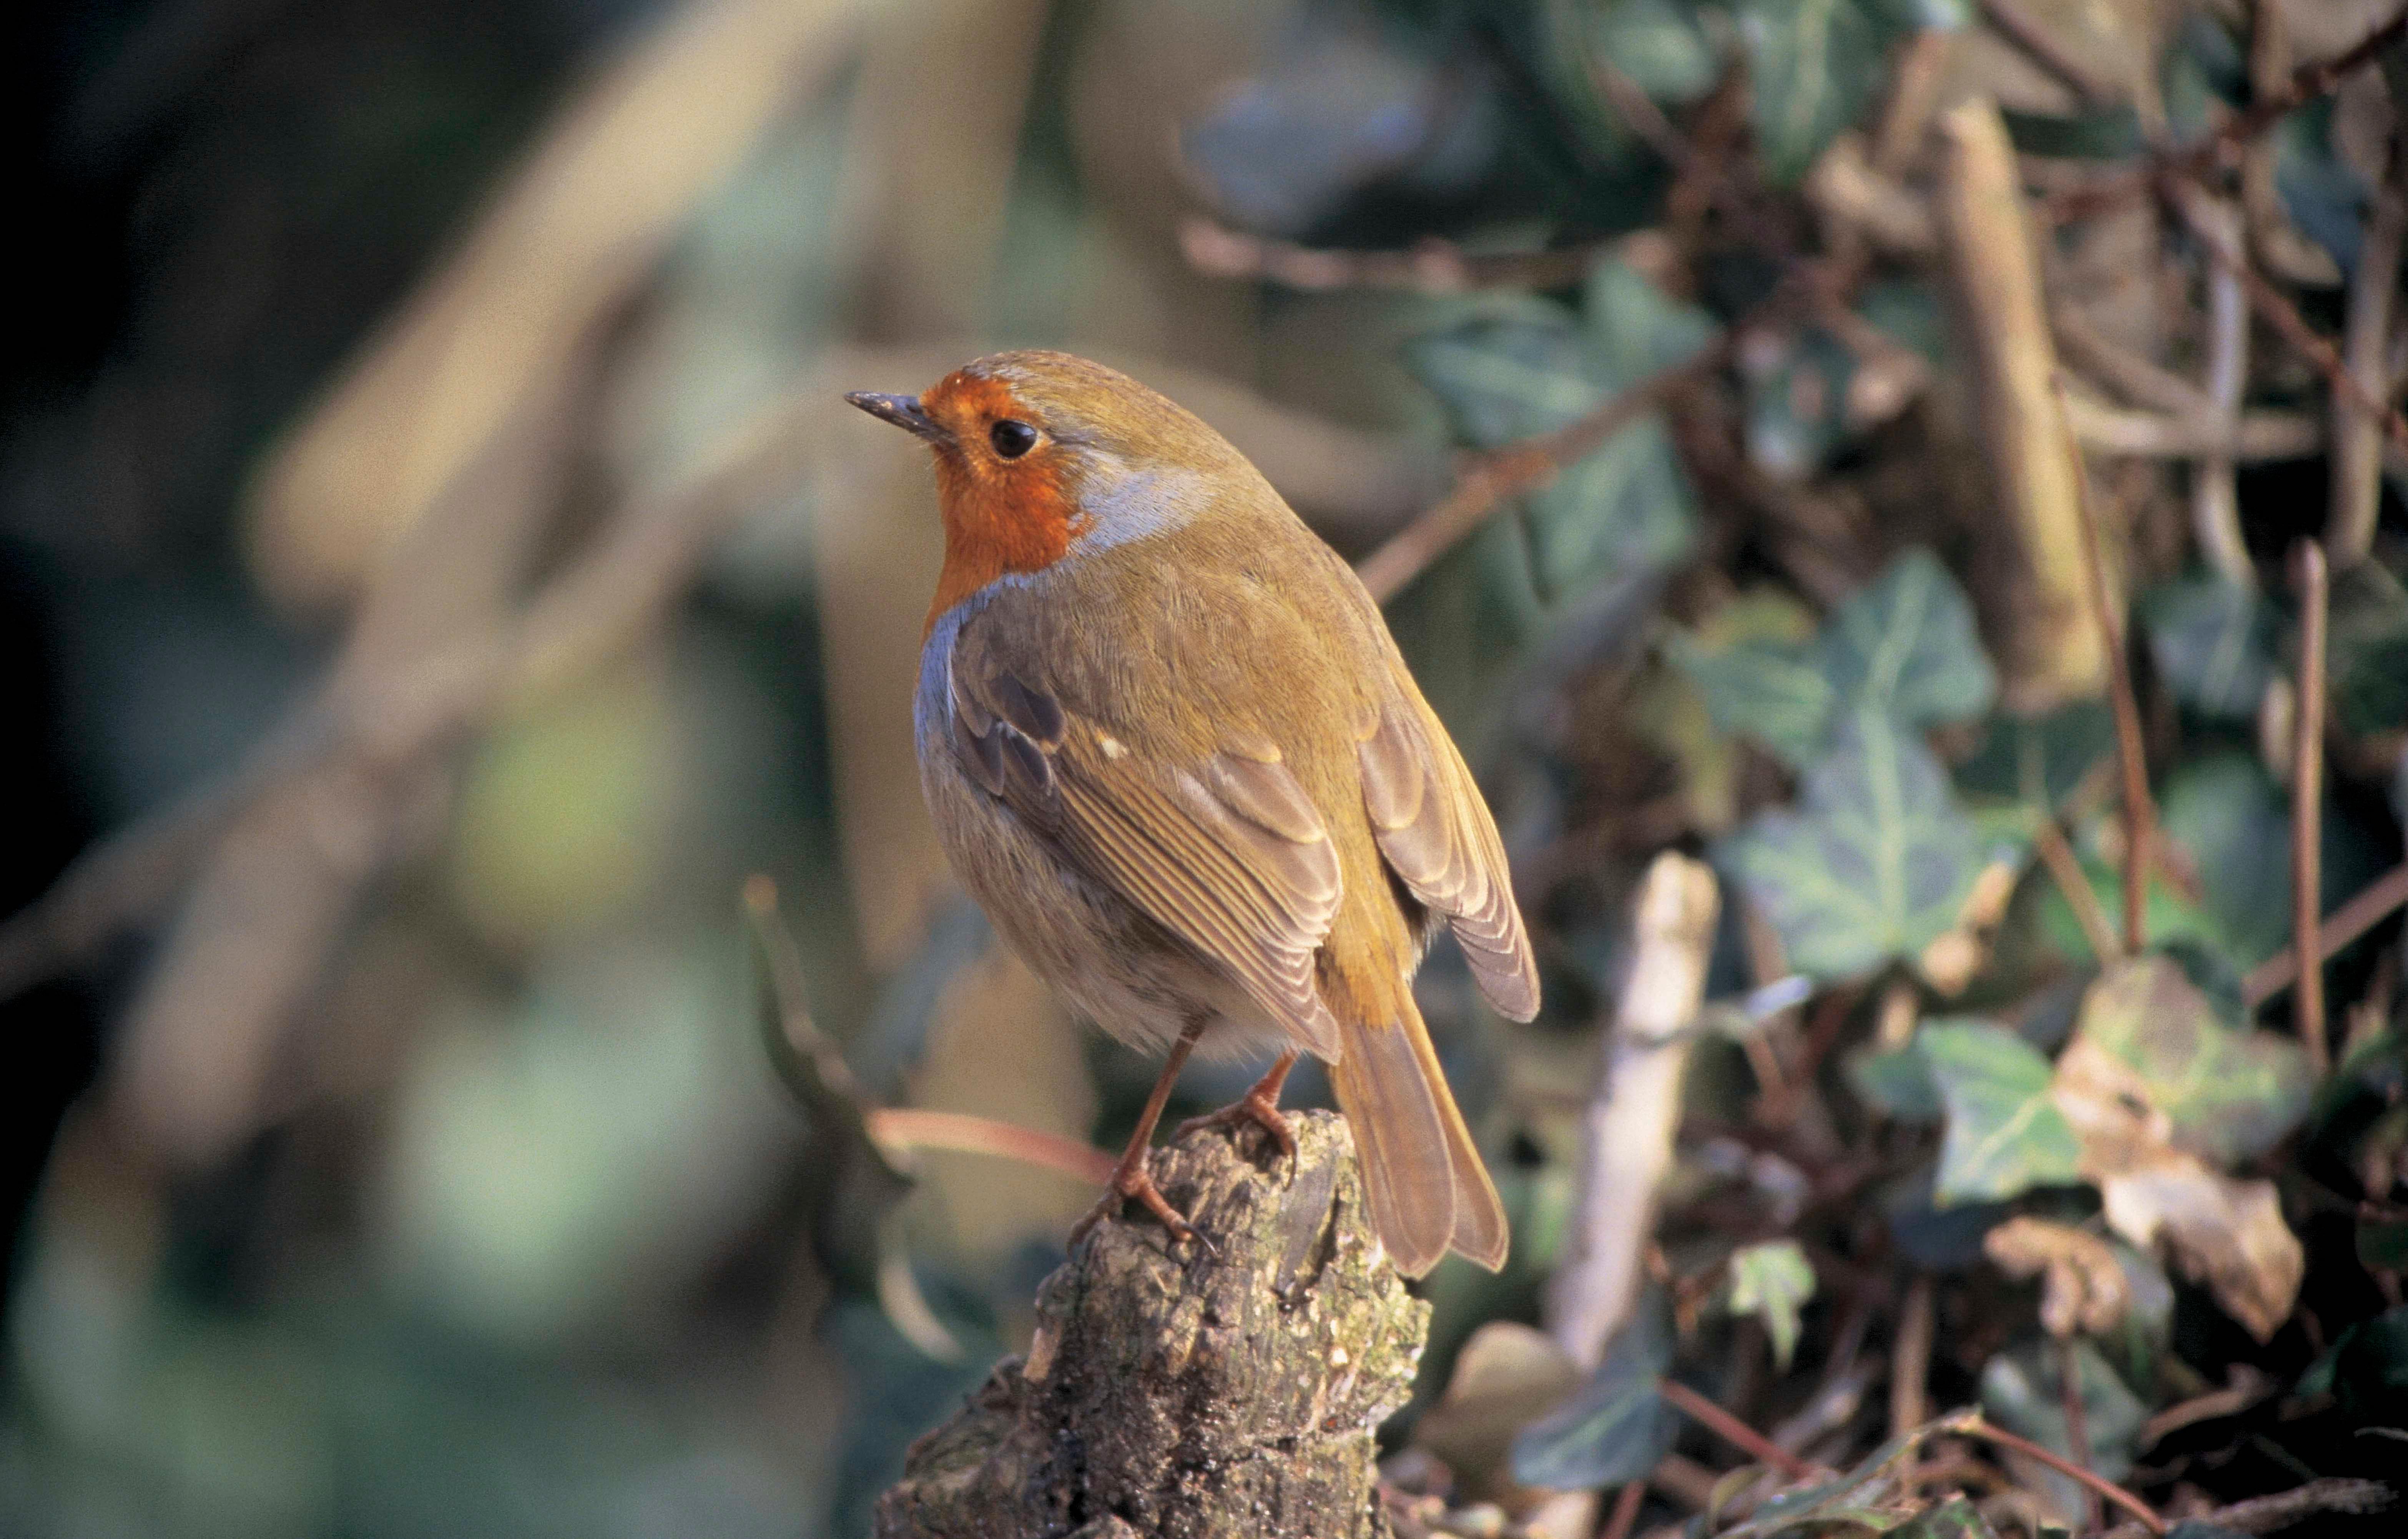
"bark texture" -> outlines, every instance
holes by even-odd
[[[1292,1116],[1300,1147],[1293,1169],[1260,1130],[1200,1130],[1154,1157],[1155,1180],[1210,1245],[1178,1244],[1140,1209],[1100,1227],[1039,1290],[1037,1329],[1026,1359],[1004,1359],[959,1415],[912,1446],[902,1480],[879,1502],[876,1539],[1128,1539],[1136,1534],[1175,1539],[1386,1539],[1390,1530],[1376,1503],[1373,1431],[1408,1397],[1427,1329],[1428,1306],[1412,1297],[1369,1230],[1352,1143],[1340,1117],[1313,1112]]]

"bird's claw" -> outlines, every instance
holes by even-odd
[[[1174,1130],[1174,1141],[1195,1130],[1220,1128],[1236,1128],[1249,1123],[1264,1129],[1292,1164],[1299,1149],[1292,1126],[1271,1097],[1261,1093],[1259,1086],[1225,1108],[1183,1121]]]
[[[1132,1199],[1140,1202],[1169,1231],[1175,1242],[1196,1242],[1210,1254],[1216,1248],[1199,1235],[1186,1218],[1168,1202],[1142,1160],[1125,1164],[1115,1171],[1103,1196],[1071,1230],[1066,1249],[1073,1250],[1099,1224],[1117,1215],[1124,1202]]]

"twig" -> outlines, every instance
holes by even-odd
[[[2126,833],[2124,858],[2124,946],[2127,953],[2138,954],[2146,944],[2145,901],[2156,818],[2147,775],[2140,719],[2122,626],[2114,611],[2105,574],[2101,536],[2086,477],[2078,452],[2074,453],[2075,501],[2083,536],[2094,619],[2106,650],[2122,776]],[[2060,407],[2067,393],[2062,376],[2056,381]]]
[[[1673,393],[1722,367],[1731,354],[1738,327],[1734,327],[1684,361],[1664,368],[1614,396],[1586,416],[1564,427],[1472,458],[1453,491],[1369,554],[1355,568],[1373,597],[1383,602],[1396,595],[1512,497],[1544,484]]]
[[[928,1148],[994,1156],[1056,1172],[1097,1187],[1111,1179],[1116,1162],[1111,1155],[1074,1140],[979,1115],[913,1108],[882,1108],[868,1113],[865,1119],[869,1135],[882,1145],[896,1149]]]
[[[2068,1447],[2074,1464],[2088,1472],[2092,1459],[2080,1379],[2076,1339],[2069,1334],[2057,1341],[2062,1412],[2066,1422]],[[2089,1532],[2100,1526],[2101,1511],[2096,1491],[2086,1489],[2083,1521],[2079,1532]]]
[[[2287,89],[2267,96],[2228,121],[2205,140],[2186,150],[2152,155],[2144,165],[2110,179],[2057,194],[2043,204],[2043,217],[2056,223],[2101,212],[2144,194],[2159,176],[2200,177],[2228,163],[2234,147],[2258,136],[2297,108],[2331,91],[2348,75],[2371,62],[2408,30],[2408,7],[2402,12],[2334,58],[2304,65],[2294,72]]]
[[[2211,258],[2239,280],[2254,309],[2326,376],[2337,404],[2380,424],[2395,448],[2408,453],[2408,419],[2373,396],[2345,366],[2338,351],[2309,325],[2295,306],[2257,271],[2247,253],[2229,238],[2206,209],[2207,199],[2195,183],[2170,180],[2166,184],[2168,199],[2177,208]]]
[[[2323,787],[2323,741],[2326,710],[2326,642],[2329,577],[2323,547],[2307,539],[2298,549],[2298,569],[2302,594],[2301,647],[2291,792],[2293,804],[2292,867],[2295,947],[2301,956],[2321,956],[2321,806]],[[2329,1068],[2322,964],[2300,971],[2294,1014],[2313,1069],[2319,1077]]]
[[[2262,134],[2248,140],[2242,155],[2240,194],[2251,248],[2278,277],[2297,285],[2329,287],[2340,281],[2340,271],[2330,256],[2300,235],[2287,218],[2276,182],[2277,145]],[[2250,11],[2248,74],[2252,95],[2261,99],[2283,92],[2294,64],[2283,0],[2254,0]]]
[[[1647,1486],[1645,1480],[1634,1480],[1625,1484],[1617,1495],[1612,1513],[1598,1539],[1628,1539],[1633,1531],[1645,1496]]]
[[[2081,395],[2070,395],[2067,402],[2068,423],[2082,447],[2106,453],[2157,458],[2220,458],[2233,463],[2307,458],[2315,453],[2326,438],[2322,424],[2301,413],[2255,410],[2221,422],[2208,414],[2175,416],[2104,405]],[[2237,543],[2238,523],[2229,525],[2234,542],[2208,551],[2212,561],[2228,580],[2235,580],[2243,569],[2228,564],[2229,554],[2236,551],[2245,563],[2247,552]],[[2253,569],[2243,580],[2255,583]]]
[[[2320,966],[2408,901],[2408,863],[2403,863],[2378,878],[2319,922],[2318,961]],[[2300,950],[2295,944],[2255,967],[2243,979],[2242,995],[2245,1006],[2254,1010],[2293,984],[2300,978]]]
[[[2408,194],[2401,190],[2402,158],[2395,139],[2386,174],[2374,192],[2373,208],[2363,232],[2357,265],[2351,276],[2344,344],[2344,368],[2366,395],[2388,397],[2386,358],[2404,240],[2408,233]],[[2326,539],[2333,565],[2345,571],[2366,556],[2372,546],[2380,507],[2381,446],[2372,418],[2355,411],[2335,413],[2330,466],[2330,500]]]
[[[2204,393],[2210,423],[2228,442],[2235,435],[2248,370],[2249,311],[2240,279],[2229,267],[2219,265],[2210,276],[2208,356]],[[2202,552],[2227,581],[2245,589],[2255,588],[2256,578],[2241,526],[2233,456],[2229,452],[2205,457],[2193,469],[2191,493],[2193,531]],[[2229,204],[2215,204],[2212,215],[2237,252],[2241,215]]]
[[[2132,352],[2105,336],[2074,306],[2060,302],[2051,307],[2049,322],[2060,349],[2083,370],[2099,377],[2127,397],[2183,419],[2201,418],[2210,409],[2209,399],[2198,385],[2156,363]]]
[[[2073,90],[2086,104],[2096,107],[2111,106],[2127,94],[2122,83],[2100,76],[2085,61],[2065,47],[2049,25],[2031,14],[2020,0],[1982,0],[1981,11],[1994,29]]]
[[[1633,959],[1612,1028],[1602,1043],[1598,1083],[1584,1115],[1578,1198],[1565,1256],[1544,1295],[1549,1332],[1575,1364],[1592,1369],[1631,1306],[1656,1211],[1655,1192],[1669,1168],[1680,1108],[1680,1086],[1691,1046],[1682,1034],[1700,1007],[1719,895],[1710,868],[1669,852],[1657,857],[1640,885],[1633,918]]]
[[[1923,1424],[1928,1417],[1927,1382],[1936,1327],[1936,1288],[1932,1277],[1919,1273],[1910,1284],[1897,1322],[1890,1370],[1889,1431],[1893,1439]]]
[[[1266,280],[1299,291],[1321,292],[1355,288],[1443,295],[1495,288],[1560,289],[1581,281],[1609,249],[1601,245],[1536,252],[1467,253],[1447,241],[1430,240],[1403,252],[1316,249],[1233,230],[1197,215],[1182,222],[1178,236],[1188,265],[1205,275],[1232,280]]]
[[[1669,1403],[1754,1460],[1772,1467],[1786,1478],[1799,1481],[1826,1473],[1821,1466],[1786,1451],[1701,1394],[1669,1376],[1659,1381],[1659,1391]]]
[[[2243,1501],[2199,1516],[2200,1523],[2250,1534],[2274,1532],[2315,1515],[2331,1512],[2368,1513],[2389,1507],[2395,1496],[2390,1488],[2370,1479],[2327,1478],[2310,1482],[2294,1489]],[[2110,1531],[2102,1539],[2142,1539],[2144,1533],[2163,1532],[2161,1528],[2128,1522]]]
[[[2126,954],[2095,892],[2071,847],[2052,818],[2040,821],[2035,835],[2035,849],[2066,900],[2095,956],[2103,965]]]
[[[2145,1502],[2128,1490],[2034,1442],[1987,1421],[1977,1413],[1961,1419],[1948,1430],[1989,1441],[2032,1459],[2073,1479],[2090,1490],[2133,1514],[2150,1534],[2163,1535],[2169,1527]]]

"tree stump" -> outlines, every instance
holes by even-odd
[[[1299,1151],[1293,1168],[1260,1130],[1201,1129],[1154,1158],[1157,1184],[1209,1244],[1180,1244],[1140,1209],[1101,1226],[1040,1287],[1029,1354],[1002,1360],[961,1413],[910,1447],[903,1477],[878,1503],[876,1539],[1386,1539],[1391,1531],[1376,1502],[1373,1432],[1408,1397],[1427,1329],[1428,1306],[1412,1297],[1369,1231],[1350,1135],[1335,1115],[1294,1115]]]

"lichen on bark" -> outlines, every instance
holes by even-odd
[[[1390,1531],[1376,1499],[1374,1431],[1408,1397],[1427,1329],[1428,1306],[1412,1297],[1369,1230],[1352,1143],[1340,1118],[1314,1112],[1292,1116],[1299,1149],[1293,1166],[1257,1131],[1200,1130],[1155,1155],[1154,1172],[1168,1199],[1189,1216],[1205,1244],[1179,1244],[1140,1210],[1100,1227],[1039,1290],[1036,1329],[1026,1357],[1003,1359],[959,1414],[912,1446],[902,1479],[880,1500],[874,1531],[879,1539],[1116,1539],[1136,1533],[1170,1539],[1384,1538]]]

